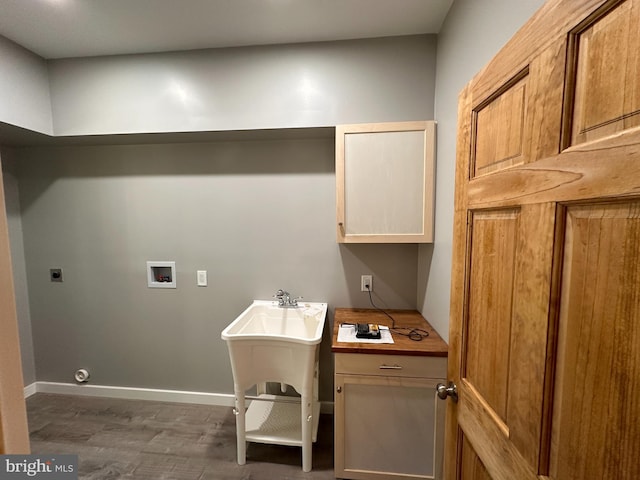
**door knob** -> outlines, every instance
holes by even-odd
[[[438,398],[445,400],[449,395],[453,402],[457,403],[458,399],[457,388],[453,382],[449,382],[449,386],[445,386],[443,383],[439,383],[436,387]]]

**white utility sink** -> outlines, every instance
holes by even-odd
[[[320,343],[326,318],[327,308],[327,303],[300,303],[298,307],[292,308],[283,308],[278,306],[278,302],[256,300],[233,321],[222,333],[222,339],[229,341],[244,339],[276,339],[306,344],[315,344]]]
[[[302,470],[309,473],[312,463],[312,442],[316,441],[320,406],[318,399],[319,352],[327,311],[327,303],[301,303],[297,306],[281,307],[278,302],[256,300],[222,331],[221,337],[227,344],[233,373],[237,438],[237,460],[240,465],[246,464],[246,442],[269,443],[302,447]],[[266,382],[277,382],[283,386],[290,385],[300,394],[300,398],[292,403],[292,397],[267,395],[262,387]],[[259,397],[253,399],[247,410],[245,400],[245,391],[256,384]]]

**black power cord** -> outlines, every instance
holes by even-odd
[[[429,336],[429,332],[425,330],[420,328],[410,327],[396,327],[395,320],[388,312],[381,308],[375,305],[373,301],[370,286],[366,285],[371,305],[377,310],[381,312],[391,319],[392,325],[389,330],[400,335],[405,336],[414,341],[421,341],[425,338]]]

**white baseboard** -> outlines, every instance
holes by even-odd
[[[31,396],[37,392],[37,387],[36,382],[33,383],[24,387],[24,397],[27,398]]]
[[[224,394],[156,389],[112,386],[47,382],[36,382],[36,391],[39,393],[46,393],[114,398],[161,401],[167,402],[199,404],[223,406],[233,406],[235,397],[231,394]]]
[[[26,398],[36,393],[45,393],[113,398],[160,401],[167,402],[224,406],[232,407],[234,403],[234,395],[228,394],[183,391],[113,386],[48,382],[38,381],[24,388]],[[321,414],[333,414],[334,402],[321,402]]]

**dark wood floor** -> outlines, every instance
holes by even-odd
[[[313,449],[313,467],[311,472],[303,473],[301,467],[301,448],[249,443],[247,449],[247,463],[243,467],[236,464],[235,418],[230,407],[224,407],[47,394],[38,393],[27,399],[27,406],[32,454],[77,454],[79,458],[79,478],[88,480],[111,479],[242,480],[277,479],[334,479],[333,460],[333,416],[321,415],[318,437]]]

